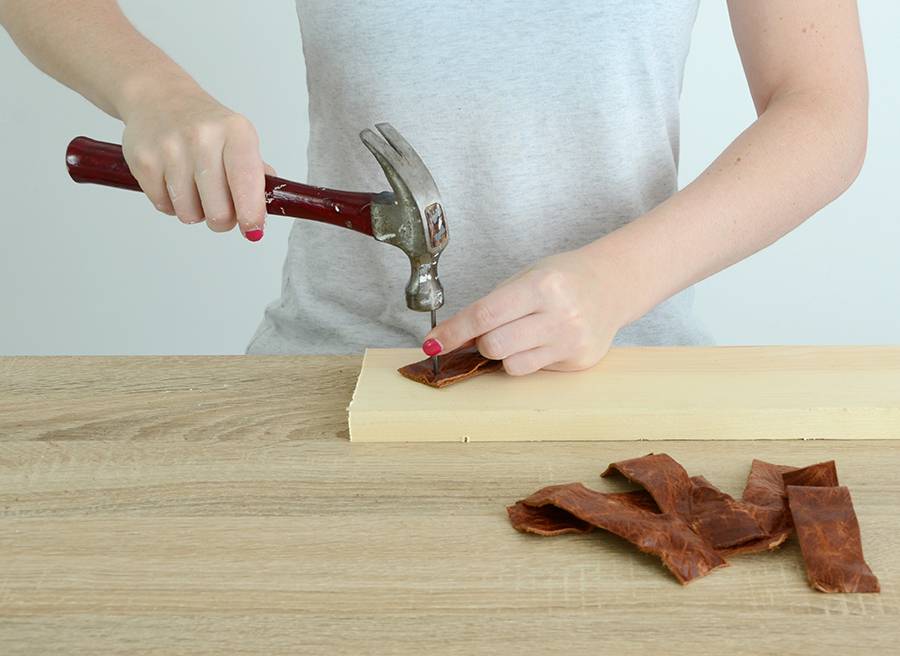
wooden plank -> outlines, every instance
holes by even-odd
[[[622,482],[598,479],[606,463],[643,454],[651,447],[630,442],[530,443],[352,443],[346,439],[346,410],[359,369],[357,357],[29,358],[0,359],[0,654],[348,654],[574,654],[591,653],[691,655],[893,653],[900,638],[900,495],[900,440],[665,442],[652,445],[733,494],[740,494],[752,457],[796,466],[836,458],[841,482],[851,487],[867,560],[883,584],[881,595],[825,595],[809,589],[797,546],[789,544],[777,553],[735,558],[732,566],[682,588],[657,561],[608,534],[546,538],[519,534],[510,527],[503,506],[547,484],[575,481],[610,490]]]
[[[485,375],[439,391],[407,380],[396,373],[396,368],[422,357],[415,349],[370,349],[366,353],[349,411],[350,436],[353,441],[657,440],[664,439],[717,440],[754,439],[900,439],[900,347],[784,347],[655,347],[614,349],[592,370],[574,373],[541,372],[518,378],[499,373]]]

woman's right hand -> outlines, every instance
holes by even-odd
[[[216,232],[227,232],[237,225],[248,240],[257,241],[262,238],[266,213],[264,175],[275,172],[261,160],[257,133],[248,119],[230,110],[195,86],[179,92],[156,93],[138,99],[129,110],[122,112],[125,128],[122,140],[124,155],[131,171],[143,190],[159,211],[178,217],[183,223],[190,224],[206,221],[208,227]]]

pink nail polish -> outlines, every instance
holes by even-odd
[[[252,242],[257,242],[263,238],[263,230],[259,229],[255,229],[253,230],[248,230],[244,235],[246,239]]]
[[[442,345],[437,340],[432,338],[425,341],[422,346],[422,349],[426,355],[431,356],[437,355],[441,353],[443,349]]]

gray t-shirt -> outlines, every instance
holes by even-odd
[[[391,122],[419,152],[439,186],[451,237],[439,263],[446,301],[438,317],[447,317],[490,291],[498,283],[545,256],[573,249],[599,238],[653,208],[676,190],[679,129],[678,108],[683,72],[698,0],[515,1],[385,0],[349,1],[297,0],[307,72],[310,127],[308,182],[315,185],[362,191],[389,189],[380,168],[359,140],[358,131],[382,121]],[[417,346],[430,326],[428,315],[408,310],[403,297],[410,264],[400,250],[342,228],[299,220],[291,231],[281,298],[269,306],[248,353],[353,353],[368,347]],[[696,344],[710,341],[693,316],[691,289],[671,298],[619,332],[616,344]],[[596,281],[598,292],[615,281]]]

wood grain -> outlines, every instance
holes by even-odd
[[[410,381],[396,373],[398,367],[422,358],[416,349],[368,349],[350,407],[350,436],[353,441],[452,441],[733,439],[900,439],[900,347],[646,347],[614,349],[592,370],[575,373],[542,372],[518,378],[499,373],[485,375],[439,391]]]
[[[900,638],[900,480],[900,441],[670,441],[652,445],[732,493],[740,492],[752,457],[798,466],[835,457],[842,482],[850,487],[859,518],[866,558],[882,582],[881,595],[824,595],[808,589],[799,552],[793,543],[777,554],[736,558],[732,566],[682,589],[659,564],[606,533],[546,538],[518,534],[509,527],[503,506],[549,483],[579,480],[592,487],[613,487],[598,474],[608,462],[647,453],[652,446],[625,442],[447,443],[354,444],[347,440],[346,411],[358,370],[358,358],[225,357],[221,358],[0,358],[0,654],[245,654],[568,654],[587,653],[746,654],[891,653]]]

